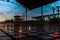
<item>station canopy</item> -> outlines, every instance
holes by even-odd
[[[27,8],[31,10],[36,8],[39,7],[40,7],[53,2],[57,1],[59,0],[15,0]]]

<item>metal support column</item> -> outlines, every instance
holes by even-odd
[[[43,25],[44,27],[43,16],[43,5],[41,8],[41,13],[42,19],[41,17],[42,25],[42,33],[44,31],[43,28],[44,28]]]
[[[26,22],[27,20],[27,7],[26,9]]]
[[[27,11],[28,11],[26,7],[26,32],[28,32],[28,28],[27,17]]]
[[[43,19],[43,5],[41,8],[41,15]]]

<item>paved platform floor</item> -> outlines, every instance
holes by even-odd
[[[13,40],[8,36],[4,33],[5,32],[0,31],[0,40]]]

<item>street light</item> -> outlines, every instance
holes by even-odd
[[[53,7],[56,5],[52,4],[52,8]]]
[[[54,17],[55,8],[53,7],[56,5],[52,4],[53,16]]]

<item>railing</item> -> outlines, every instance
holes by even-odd
[[[32,32],[24,34],[24,33],[21,33],[21,34],[20,33],[16,33],[14,32],[14,29],[12,29],[8,27],[8,28],[5,28],[5,27],[0,27],[0,29],[12,36],[13,38],[16,38],[16,39],[21,39],[20,37],[22,37],[22,39],[27,38],[27,37],[33,37],[33,38],[42,39],[44,40],[46,39],[46,40],[49,40],[49,39],[57,39],[60,38],[57,36],[60,35],[60,34],[54,34],[55,31],[53,30],[55,26],[54,26],[54,24],[46,23],[44,24],[44,28],[43,29],[45,30],[43,32],[42,31],[40,32],[40,28],[39,27],[41,27],[41,25],[35,25],[37,29],[38,26],[39,30],[38,29],[36,33],[37,35],[30,35],[30,34],[35,34]],[[59,25],[60,23],[57,24],[55,24],[56,26],[59,27]],[[29,28],[29,31],[30,31],[30,28]],[[58,31],[56,32],[59,33]],[[46,31],[45,29],[47,29]],[[56,35],[56,37],[54,37]],[[22,36],[24,36],[23,38]],[[30,27],[31,25],[29,26]],[[58,30],[58,29],[55,29]],[[49,27],[47,28],[47,27]],[[52,27],[50,28],[50,27]],[[49,30],[49,29],[51,29]],[[33,26],[32,27],[33,27]],[[53,27],[54,26],[54,27]],[[44,38],[44,39],[43,39]]]

